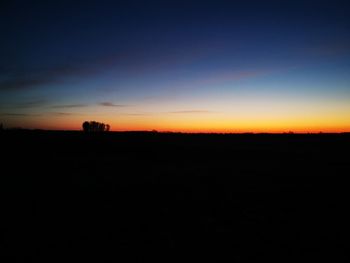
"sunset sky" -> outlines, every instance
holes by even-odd
[[[350,1],[219,1],[102,1],[0,1],[0,122],[7,128],[14,127],[52,129],[80,129],[83,120],[94,120],[111,124],[112,130],[148,130],[194,132],[337,132],[350,131]]]

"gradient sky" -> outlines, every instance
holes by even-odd
[[[350,131],[350,1],[296,1],[179,1],[21,1],[5,0],[0,3],[0,121],[7,127],[58,129],[80,129],[83,120],[94,120],[111,124],[112,130],[148,130],[194,132],[335,132]]]

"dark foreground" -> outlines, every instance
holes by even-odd
[[[38,132],[19,131],[0,133],[2,158],[1,165],[1,186],[2,226],[4,251],[14,259],[26,261],[84,261],[88,259],[100,262],[109,260],[113,262],[160,260],[164,262],[192,260],[228,261],[293,260],[311,260],[325,259],[331,262],[347,262],[348,189],[350,134],[288,135],[193,135],[144,133],[115,133],[91,135],[78,132]]]

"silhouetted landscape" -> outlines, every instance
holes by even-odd
[[[3,155],[1,170],[2,213],[5,220],[4,247],[17,261],[63,259],[84,260],[139,261],[159,259],[164,261],[188,259],[218,261],[223,260],[234,261],[262,259],[306,259],[310,260],[321,259],[336,261],[348,257],[345,245],[348,207],[347,199],[348,187],[346,179],[350,166],[348,151],[350,147],[350,134],[191,134],[144,132],[125,132],[93,133],[50,131],[19,131],[1,131],[0,142]]]

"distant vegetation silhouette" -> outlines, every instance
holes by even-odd
[[[91,133],[98,132],[108,132],[110,129],[110,125],[108,124],[98,122],[94,121],[85,121],[82,125],[84,133],[85,132]]]

